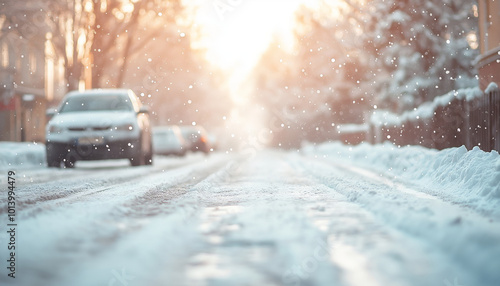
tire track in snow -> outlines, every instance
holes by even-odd
[[[441,277],[451,281],[453,277],[460,276],[464,284],[471,285],[493,285],[500,280],[500,273],[496,270],[500,269],[500,245],[496,242],[500,241],[500,224],[489,219],[467,208],[454,205],[436,197],[427,195],[390,180],[386,176],[375,180],[371,172],[332,163],[322,159],[309,156],[297,156],[293,159],[299,162],[294,165],[314,180],[344,195],[351,201],[372,214],[378,221],[411,238],[417,239],[433,253],[442,257],[442,266],[448,267],[453,270],[448,277]],[[487,248],[483,245],[493,245]]]
[[[302,262],[312,257],[326,237],[310,222],[302,203],[310,198],[311,193],[315,192],[314,187],[307,186],[307,181],[300,177],[283,162],[284,154],[272,154],[272,156],[261,155],[246,161],[230,172],[228,179],[214,188],[204,189],[211,195],[200,195],[199,204],[205,207],[199,215],[200,224],[198,228],[206,246],[203,250],[192,255],[188,261],[185,272],[186,280],[178,285],[205,285],[208,280],[210,285],[240,285],[243,281],[248,285],[298,285],[300,284],[287,284],[287,279],[295,279],[292,273],[286,274],[296,266],[301,267]],[[300,285],[319,285],[326,280],[338,285],[338,271],[332,263],[325,262],[318,265],[314,275],[307,275]]]
[[[142,173],[140,168],[130,170],[136,174],[133,179],[119,181],[121,169],[111,172],[113,182],[101,180],[103,173],[92,174],[102,189],[95,191],[93,183],[76,194],[26,207],[26,211],[38,209],[37,213],[22,215],[22,234],[19,238],[22,280],[15,284],[1,276],[0,285],[110,285],[116,274],[128,273],[127,285],[242,285],[377,285],[443,285],[443,279],[453,280],[459,269],[467,276],[470,270],[455,263],[449,253],[464,245],[445,235],[440,238],[449,239],[450,246],[444,249],[425,233],[415,233],[415,224],[424,232],[429,228],[436,230],[436,235],[441,236],[440,227],[473,227],[475,222],[460,211],[445,216],[444,221],[432,221],[442,201],[422,197],[350,172],[322,161],[289,153],[267,151],[244,162],[240,156],[221,155],[163,172]],[[484,280],[459,276],[462,285],[496,285]],[[490,274],[495,261],[474,267],[470,261],[473,268],[484,267],[484,272]],[[495,258],[482,247],[482,262]],[[452,226],[447,219],[453,220],[458,213],[463,218]],[[79,185],[75,178],[61,181]],[[478,237],[486,226],[480,221]],[[3,258],[6,250],[1,248],[0,253]],[[29,195],[37,196],[35,188]],[[475,256],[466,251],[461,254]]]
[[[19,244],[24,246],[19,259],[23,261],[19,268],[24,274],[22,278],[26,285],[78,285],[71,275],[76,276],[83,272],[82,265],[91,266],[94,259],[120,246],[120,242],[132,236],[141,235],[144,227],[148,228],[148,220],[156,220],[162,216],[168,216],[169,212],[158,212],[157,210],[163,203],[184,196],[188,187],[198,183],[211,175],[213,171],[224,167],[231,160],[226,156],[213,156],[204,161],[195,163],[163,173],[158,172],[144,176],[139,168],[131,168],[143,176],[135,176],[132,180],[94,190],[83,191],[75,195],[44,202],[29,209],[19,210],[19,223],[23,229],[23,235],[19,239]],[[150,199],[144,199],[153,193],[157,194]],[[171,187],[177,188],[175,192],[168,192]],[[0,277],[0,282],[9,282]],[[81,285],[89,285],[94,283],[82,283]],[[107,282],[99,281],[95,285]],[[164,195],[160,201],[160,194]]]
[[[163,285],[167,284],[182,285],[184,259],[190,255],[192,251],[203,246],[195,229],[198,213],[200,209],[196,203],[199,197],[197,192],[224,179],[227,175],[227,170],[239,158],[224,158],[224,160],[206,165],[203,169],[203,174],[197,172],[195,181],[189,182],[182,181],[167,185],[158,185],[139,196],[113,209],[101,224],[107,228],[117,229],[122,235],[117,238],[110,236],[112,249],[103,249],[92,257],[92,261],[98,260],[84,270],[78,270],[77,276],[82,283],[72,283],[72,285],[85,285],[102,283],[111,274],[101,269],[110,269],[110,267],[123,267],[133,274],[140,285]],[[72,281],[70,277],[62,277],[59,285],[66,285]],[[144,246],[138,242],[148,242]],[[99,239],[107,237],[100,234]],[[170,189],[174,188],[173,197]],[[143,246],[138,250],[138,245]]]
[[[405,253],[408,247],[422,249],[418,242],[404,242],[405,238],[377,222],[370,213],[351,202],[343,195],[310,179],[288,162],[288,154],[266,154],[240,167],[241,171],[233,174],[228,182],[213,190],[214,195],[204,200],[206,208],[201,217],[200,230],[206,240],[207,248],[190,259],[186,273],[189,282],[182,285],[203,285],[204,281],[212,281],[217,285],[233,285],[243,280],[252,285],[386,285],[422,285],[422,279],[415,283],[408,282],[408,276],[413,277],[418,275],[392,273],[388,271],[377,273],[369,259],[378,258],[387,266],[401,270],[400,259],[407,259],[416,264],[430,261],[426,256]],[[377,245],[379,253],[369,256],[357,247],[366,244]],[[390,249],[394,241],[400,243],[396,250]],[[430,281],[440,281],[434,276]]]
[[[57,176],[58,180],[37,182],[26,185],[20,185],[16,193],[18,211],[22,212],[31,207],[41,207],[41,203],[48,201],[58,201],[62,202],[66,199],[73,197],[77,198],[83,196],[104,191],[117,184],[131,183],[142,180],[150,176],[183,167],[187,168],[199,162],[191,160],[198,158],[193,155],[188,161],[166,162],[162,160],[161,164],[157,164],[153,166],[136,167],[132,168],[128,166],[124,167],[117,167],[105,168],[99,167],[95,168],[75,169],[71,169],[67,170],[63,169],[45,170],[41,172],[51,177]],[[0,209],[0,215],[6,213],[6,206]],[[0,198],[0,204],[6,204],[6,198]]]
[[[75,181],[85,177],[93,180],[98,179],[102,179],[102,172],[100,176],[98,171],[106,172],[117,175],[127,169],[143,169],[144,167],[134,168],[130,168],[128,160],[107,160],[103,161],[87,161],[77,162],[76,167],[67,169],[49,168],[45,166],[35,169],[21,169],[17,170],[18,176],[18,186],[28,186],[34,184],[40,184],[50,182],[54,183],[61,182],[67,182],[70,177]],[[188,164],[196,163],[200,158],[196,153],[189,156],[180,158],[166,158],[162,156],[155,156],[154,165],[145,167],[150,169],[166,168],[170,169],[176,167]]]

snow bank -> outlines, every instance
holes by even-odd
[[[40,166],[46,166],[45,151],[45,145],[40,143],[32,142],[0,142],[0,167],[20,167],[27,166],[25,167]]]
[[[398,147],[390,143],[379,145],[371,145],[364,143],[358,146],[347,146],[340,143],[328,143],[317,146],[308,146],[304,147],[305,154],[313,154],[355,165],[369,169],[383,176],[391,177],[396,180],[406,182],[415,185],[417,190],[433,195],[474,210],[480,213],[500,217],[500,155],[497,151],[485,152],[476,147],[469,151],[464,147],[446,149],[441,151],[415,146]]]

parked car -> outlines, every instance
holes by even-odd
[[[187,145],[187,149],[193,152],[202,152],[208,154],[211,149],[207,132],[203,127],[199,126],[180,126],[182,135],[186,141]]]
[[[73,167],[76,161],[83,160],[129,159],[132,166],[147,165],[152,164],[152,143],[148,108],[142,104],[133,91],[125,89],[97,89],[80,92],[76,91],[68,93],[56,111],[48,111],[47,115],[52,117],[46,126],[46,154],[48,167],[60,167],[62,162],[67,167]]]
[[[153,148],[154,154],[162,155],[169,156],[167,155],[184,156],[187,150],[185,141],[178,126],[162,126],[158,127],[154,127],[152,135],[153,137]]]

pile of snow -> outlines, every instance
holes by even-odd
[[[45,145],[40,143],[32,142],[0,142],[0,167],[23,167],[44,166],[46,165],[45,152]]]
[[[343,162],[368,169],[382,176],[390,177],[398,181],[413,184],[418,190],[474,210],[482,214],[500,217],[500,157],[497,151],[485,152],[476,147],[469,151],[464,147],[446,149],[441,151],[415,146],[399,147],[390,143],[378,145],[370,145],[366,143],[353,147],[344,145],[340,143],[327,143],[317,146],[304,146],[305,154],[312,154],[333,160],[335,162]]]
[[[378,126],[385,126],[389,125],[394,126],[401,126],[404,122],[409,121],[423,119],[429,119],[433,117],[437,108],[449,105],[453,100],[460,100],[471,101],[478,97],[485,96],[478,86],[474,88],[462,89],[451,91],[444,95],[437,97],[431,102],[426,102],[413,110],[405,112],[401,114],[396,114],[386,110],[374,111],[370,119],[371,124]]]

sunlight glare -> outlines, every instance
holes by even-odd
[[[229,88],[235,92],[262,55],[272,41],[274,37],[279,37],[281,42],[285,44],[285,48],[291,48],[293,44],[293,33],[294,13],[300,4],[304,4],[306,0],[270,1],[220,1],[200,3],[200,12],[198,21],[204,28],[203,36],[199,39],[199,45],[205,48],[207,60],[230,74],[228,80]],[[243,100],[240,93],[232,99]],[[223,6],[217,6],[216,2]]]

